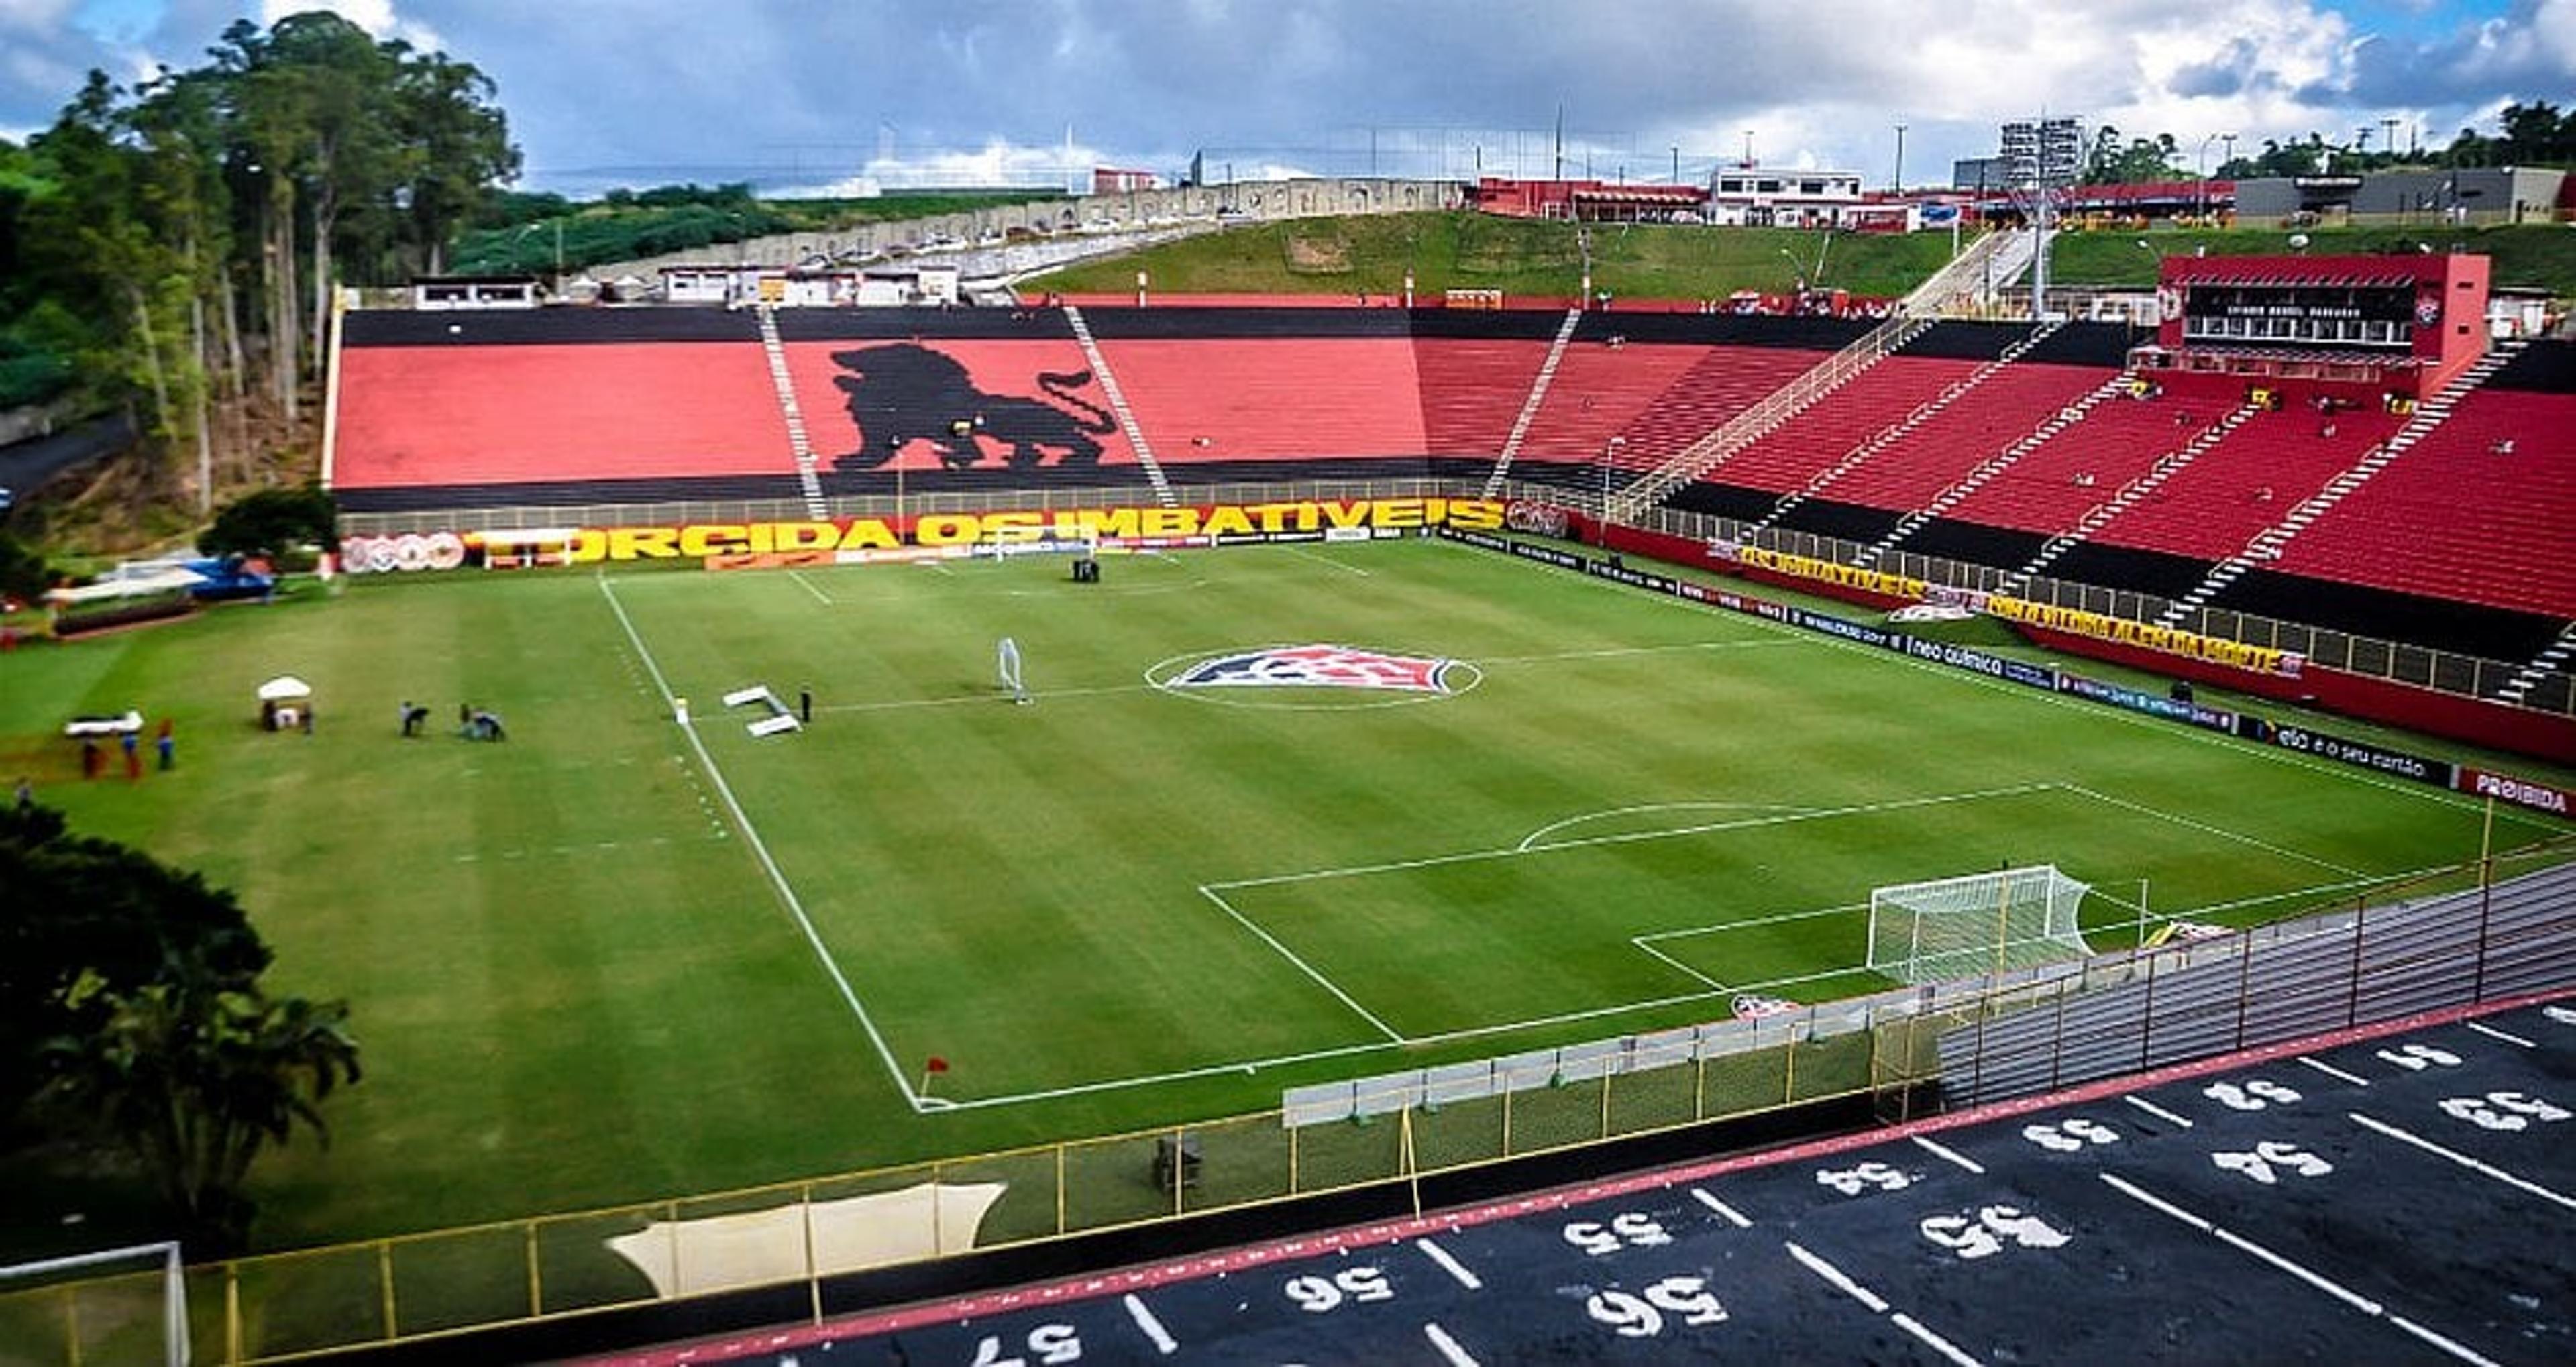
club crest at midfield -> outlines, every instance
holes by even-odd
[[[1200,660],[1169,680],[1167,686],[1185,688],[1247,687],[1326,687],[1444,694],[1451,691],[1449,677],[1455,662],[1445,659],[1395,655],[1351,647],[1320,645],[1274,647],[1222,655]]]

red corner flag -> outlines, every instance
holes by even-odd
[[[927,1061],[926,1068],[929,1073],[936,1074],[943,1073],[949,1070],[949,1065],[945,1057],[931,1056]]]
[[[925,1099],[929,1097],[935,1079],[949,1070],[949,1062],[942,1056],[931,1056],[926,1060],[924,1075],[919,1089]]]

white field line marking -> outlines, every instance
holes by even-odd
[[[1616,658],[1687,651],[1727,651],[1745,649],[1770,649],[1801,644],[1791,640],[1756,639],[1675,643],[1663,645],[1608,648],[1535,654],[1519,656],[1480,657],[1478,662],[1488,664],[1551,663],[1565,661]]]
[[[1417,1248],[1467,1290],[1473,1291],[1482,1289],[1481,1280],[1471,1271],[1445,1250],[1425,1236],[1414,1240]]]
[[[1751,1228],[1751,1223],[1749,1219],[1720,1199],[1702,1188],[1695,1187],[1690,1189],[1689,1194],[1702,1205],[1726,1220],[1737,1229]]]
[[[888,700],[871,702],[836,704],[818,707],[816,711],[827,713],[854,713],[916,709],[928,709],[993,703],[1004,695],[998,691],[988,693],[942,698]],[[1119,685],[1030,691],[1031,698],[1046,700],[1154,691],[1148,684]]]
[[[1314,552],[1302,546],[1291,543],[1285,545],[1284,549],[1301,558],[1325,565],[1361,577],[1373,577],[1369,571]]]
[[[1912,1142],[1926,1151],[1973,1174],[1984,1175],[1987,1171],[1982,1165],[1960,1153],[1926,1137],[1914,1136]]]
[[[1553,1027],[1620,1014],[1723,999],[1727,992],[1692,992],[1650,1000],[1613,1004],[1596,1008],[1385,1041],[1372,1041],[1257,1059],[1212,1063],[1160,1073],[1105,1079],[1028,1092],[971,1099],[942,1100],[938,1110],[964,1110],[990,1108],[1156,1086],[1214,1076],[1241,1075],[1251,1070],[1298,1065],[1382,1053],[1392,1049],[1450,1043],[1464,1040]],[[1770,991],[1866,972],[1864,966],[1856,965],[1744,984],[1742,991]]]
[[[1889,1303],[1839,1270],[1834,1265],[1795,1242],[1788,1242],[1783,1245],[1791,1256],[1821,1279],[1859,1302],[1875,1314],[1885,1314],[1889,1308]]]
[[[2495,1367],[2491,1359],[2387,1310],[2385,1306],[2243,1236],[2219,1226],[2147,1192],[2113,1173],[2096,1173],[2101,1180],[2127,1196],[2226,1243],[2322,1291],[2371,1317],[2382,1319],[2460,1359],[2484,1367]]]
[[[1123,1305],[1140,1330],[1151,1340],[1159,1353],[1167,1356],[1177,1351],[1179,1344],[1146,1304],[1136,1294],[1130,1293],[1123,1296]]]
[[[2079,785],[2067,785],[2069,790],[2106,803],[2216,837],[2287,858],[2314,865],[2347,877],[2362,877],[2363,872],[2327,860],[2282,847],[2214,825],[2099,792]]]
[[[628,841],[606,841],[587,844],[556,845],[545,849],[511,848],[491,853],[488,857],[503,859],[519,859],[545,855],[568,856],[577,854],[672,845],[674,837],[656,836],[645,839]],[[717,842],[728,839],[728,833],[719,829],[711,834],[677,837],[681,841],[690,843]],[[468,851],[455,855],[455,862],[472,863],[488,856],[480,852]]]
[[[1515,848],[1489,849],[1403,860],[1321,869],[1213,883],[1204,887],[1226,890],[1404,871],[1455,864],[1505,859],[1531,854],[1677,838],[1845,816],[1864,815],[2043,792],[2060,786],[2052,783],[2032,783],[2001,788],[1802,811],[1788,815],[1701,824],[1562,841],[1534,851]]]
[[[2501,1041],[2525,1048],[2537,1048],[2535,1041],[2477,1022],[2465,1022],[2468,1029]]]
[[[1405,1037],[1359,1003],[1330,979],[1265,930],[1235,909],[1216,890],[1203,886],[1198,890],[1221,910],[1393,1042],[1406,1043]]]
[[[2542,1186],[2394,1126],[2359,1113],[2347,1113],[2348,1118],[2365,1127],[2450,1161],[2485,1176],[2568,1209],[2576,1209],[2576,1198]]]
[[[1472,1356],[1435,1322],[1426,1322],[1423,1327],[1426,1338],[1452,1367],[1479,1367],[1477,1360]]]
[[[2182,1129],[2192,1128],[2193,1121],[2141,1097],[2124,1095],[2123,1100],[2135,1108]]]
[[[788,576],[795,581],[820,602],[828,606],[835,605],[835,600],[803,576],[800,571],[791,568],[786,571]]]
[[[708,779],[730,813],[745,842],[766,873],[775,894],[801,928],[807,942],[869,1038],[896,1089],[915,1110],[921,1109],[921,1099],[909,1083],[889,1046],[837,962],[829,952],[795,892],[779,868],[691,723],[681,728]],[[618,621],[661,694],[666,714],[676,714],[676,697],[605,575],[596,580]]]
[[[1725,984],[1702,973],[1698,970],[1649,944],[1644,938],[1631,936],[1629,941],[1632,947],[1660,961],[1679,972],[1701,983],[1713,991],[1724,991]]]
[[[1805,644],[1817,645],[1948,679],[1954,682],[2151,731],[2171,738],[2226,749],[2395,794],[2471,812],[2484,811],[2483,800],[2419,784],[2383,778],[2358,767],[2317,759],[2274,745],[2229,736],[1990,677],[1756,616],[1662,594],[1646,593],[1642,599],[1746,625]],[[1506,559],[1549,573],[1566,576],[1635,598],[1639,593],[1610,580],[1514,556]],[[2497,816],[2543,836],[2557,833],[2541,819],[2499,809]],[[1491,557],[1494,553],[1460,543],[1437,539],[1433,543],[1463,555]]]
[[[2301,1055],[2296,1057],[2297,1062],[2316,1071],[2354,1086],[2367,1087],[2371,1084],[2367,1079],[2324,1063],[2309,1056]]]
[[[1846,915],[1867,910],[1867,903],[1855,903],[1800,911],[1779,913],[1737,921],[1707,924],[1695,927],[1645,933],[1632,938],[1639,941],[1688,938],[1767,926],[1834,915]]]
[[[1516,853],[1548,847],[1544,837],[1563,829],[1584,823],[1644,813],[1690,810],[1733,810],[1798,813],[1811,812],[1816,809],[1787,804],[1752,803],[1714,800],[1693,800],[1636,805],[1585,813],[1563,819],[1541,827],[1522,839],[1515,848]]]

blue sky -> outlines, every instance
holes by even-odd
[[[2134,136],[2172,133],[2189,163],[2274,138],[2443,140],[2515,101],[2576,105],[2576,0],[1798,0],[714,0],[335,0],[328,5],[372,30],[475,63],[494,79],[534,187],[587,195],[616,184],[749,179],[773,190],[922,182],[1041,182],[1099,162],[1174,171],[1205,148],[1212,173],[1550,174],[1560,107],[1574,173],[1699,179],[1721,159],[1857,170],[1874,186],[1902,170],[1911,184],[1945,178],[1950,160],[1992,151],[1996,123],[2046,110]],[[195,66],[226,24],[314,6],[239,0],[0,0],[0,135],[21,138],[47,124],[93,66],[130,81],[162,64]]]

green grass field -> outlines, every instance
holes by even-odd
[[[1722,1017],[1740,989],[1818,1000],[1886,985],[1858,968],[1872,886],[2047,861],[2094,885],[2084,918],[2103,949],[2134,943],[2140,890],[2155,913],[2236,922],[2288,914],[2478,853],[2482,810],[2446,794],[1979,679],[1440,542],[1258,548],[1106,561],[1105,584],[1070,584],[1060,559],[756,573],[584,572],[375,583],[0,659],[0,769],[27,772],[80,829],[134,842],[237,891],[278,954],[276,987],[352,1001],[368,1076],[328,1105],[335,1142],[272,1156],[256,1174],[264,1246],[313,1243],[665,1196],[1269,1109],[1285,1087]],[[1331,643],[1460,661],[1447,694],[1155,686],[1187,661],[1245,647]],[[177,720],[178,770],[83,785],[61,720],[130,706]],[[756,740],[720,695],[757,682],[817,700],[810,731]],[[321,722],[312,737],[258,731],[252,688],[281,671],[315,684]],[[47,1227],[98,1190],[19,1172],[5,1181],[15,1226]],[[1036,705],[1015,707],[994,685],[995,641],[1016,638]],[[474,745],[451,734],[460,701],[501,712],[511,739]],[[2498,815],[2499,848],[2556,833],[2535,818]],[[435,708],[431,737],[397,737],[402,698]],[[673,724],[669,694],[691,700],[694,732]],[[930,1055],[953,1066],[918,1100]]]

